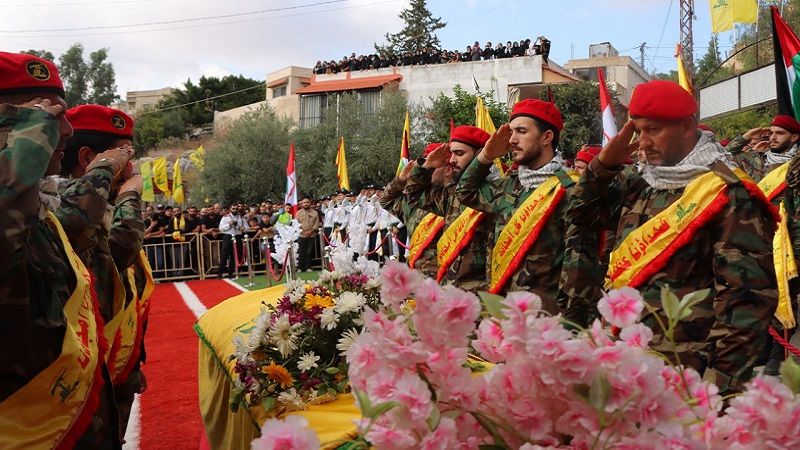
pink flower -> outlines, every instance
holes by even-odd
[[[512,355],[513,348],[504,338],[504,332],[501,326],[493,319],[484,319],[480,324],[476,333],[476,339],[472,341],[472,346],[486,359],[490,362],[495,363],[501,362]]]
[[[393,397],[407,413],[412,423],[425,423],[432,410],[431,395],[427,385],[417,375],[406,374],[399,379],[395,386]]]
[[[598,305],[598,309],[602,316],[610,323],[615,326],[622,328],[632,325],[637,321],[644,307],[644,302],[638,291],[629,287],[622,288],[613,290],[603,296]]]
[[[541,299],[535,294],[528,292],[513,292],[508,294],[505,300],[506,309],[512,314],[527,315],[531,314],[536,315],[541,309]]]
[[[381,297],[388,306],[395,308],[399,307],[400,303],[404,301],[420,282],[422,278],[420,274],[406,265],[396,261],[389,261],[384,267],[381,274]]]
[[[308,427],[308,422],[304,417],[292,415],[288,415],[283,420],[275,419],[270,419],[265,421],[261,429],[261,436],[252,441],[251,446],[252,450],[299,450],[320,449],[320,442],[315,432]]]
[[[653,333],[651,329],[645,325],[640,323],[636,323],[622,329],[620,333],[620,338],[626,343],[631,346],[644,348],[648,348],[650,342],[653,337]]]
[[[393,427],[391,423],[389,427],[375,423],[371,428],[369,432],[366,436],[367,439],[375,448],[385,450],[405,450],[418,447],[418,442],[408,431]]]
[[[420,448],[423,450],[439,450],[456,448],[458,443],[456,424],[454,420],[448,417],[442,417],[436,429],[422,439],[420,443]]]

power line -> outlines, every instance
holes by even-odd
[[[2,30],[0,33],[35,33],[58,32],[96,30],[130,28],[146,26],[167,25],[229,18],[283,11],[301,9],[330,4],[345,2],[347,0],[327,0],[319,2],[301,5],[252,11],[220,15],[160,21],[135,23],[135,24],[106,25],[66,28],[32,29],[8,30]]]
[[[658,53],[658,50],[661,45],[669,18],[674,1],[675,0],[670,0],[668,10],[664,22],[658,43],[656,47],[656,51],[654,53],[653,57],[651,57],[651,65],[654,71],[656,70],[655,63],[654,65],[654,60]]]
[[[149,110],[141,113],[140,115],[153,114],[151,113],[161,112],[195,104],[205,102],[211,100],[228,96],[255,89],[260,88],[266,88],[266,82],[260,84],[227,93],[218,95],[195,101],[163,108],[153,110]]]

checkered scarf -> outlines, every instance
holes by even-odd
[[[782,153],[776,153],[771,150],[767,151],[765,155],[766,155],[765,166],[770,167],[776,165],[781,165],[788,162],[792,160],[797,153],[797,145],[793,145],[789,150]]]
[[[657,166],[645,163],[641,172],[644,179],[649,185],[658,190],[678,189],[683,188],[699,176],[710,171],[710,165],[716,161],[721,161],[731,168],[736,167],[729,152],[715,140],[713,133],[706,131],[701,131],[701,135],[693,150],[681,161],[676,166]]]
[[[536,189],[557,171],[564,166],[564,161],[560,154],[556,153],[553,159],[539,169],[531,169],[525,166],[519,166],[518,171],[518,175],[521,185],[527,190]]]

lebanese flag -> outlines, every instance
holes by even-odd
[[[604,147],[607,144],[609,140],[617,134],[618,130],[615,121],[612,107],[611,98],[608,92],[602,68],[597,68],[599,87],[599,94],[601,107],[603,130],[603,138],[602,143]]]
[[[293,217],[297,210],[297,198],[296,181],[295,158],[295,151],[294,144],[292,141],[290,148],[286,172],[287,176],[287,184],[285,200],[285,204],[291,205],[291,211]]]
[[[786,114],[796,118],[800,117],[800,108],[798,108],[798,100],[800,100],[800,62],[800,40],[781,16],[777,7],[771,5],[772,17],[773,43],[774,47],[777,100],[779,114]]]

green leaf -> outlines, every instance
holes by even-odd
[[[231,412],[236,413],[239,409],[239,408],[243,401],[244,393],[243,388],[235,388],[231,390],[231,395],[229,405]]]
[[[670,321],[677,320],[679,300],[675,294],[670,290],[668,285],[666,285],[661,288],[661,301],[664,312],[667,317]]]
[[[610,395],[611,387],[605,375],[602,375],[595,378],[592,382],[589,391],[588,401],[593,407],[599,411],[603,411],[609,399]]]
[[[272,410],[275,405],[275,398],[273,397],[266,397],[262,402],[262,406],[264,410],[268,412]]]
[[[581,398],[588,402],[589,402],[590,385],[583,383],[579,384],[573,385],[573,392]]]
[[[678,309],[677,319],[681,320],[691,315],[693,307],[707,298],[710,293],[710,289],[705,289],[697,291],[685,295],[679,302]]]
[[[328,389],[328,386],[323,384],[324,385],[319,385],[321,386],[317,388],[317,396],[321,396],[327,393]]]
[[[336,367],[329,367],[325,369],[325,372],[331,375],[335,375],[339,373],[339,369]]]
[[[348,384],[348,380],[346,379],[344,379],[337,384],[336,389],[337,387],[338,392],[344,393],[346,391]]]
[[[372,407],[371,402],[366,393],[359,391],[353,390],[352,392],[356,399],[359,405],[359,407],[363,415],[370,411]]]
[[[781,363],[780,370],[781,379],[785,385],[791,389],[794,394],[800,393],[800,366],[795,362],[792,356]]]
[[[427,420],[428,425],[430,430],[435,430],[439,423],[441,419],[441,413],[438,407],[433,406],[432,411],[430,415]]]
[[[365,414],[365,417],[376,419],[383,414],[398,406],[398,403],[394,401],[388,401],[375,405],[369,412],[369,414]]]
[[[501,296],[493,294],[486,292],[478,292],[478,295],[487,313],[491,316],[502,320],[507,317],[503,314],[504,304],[504,298]]]

